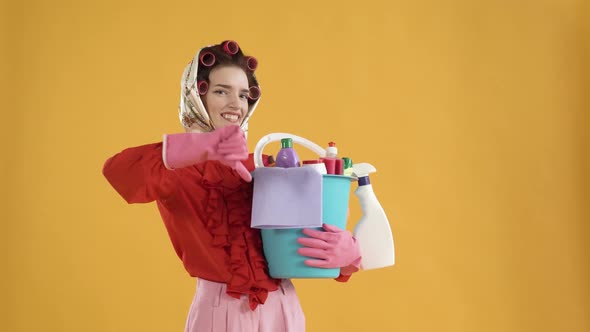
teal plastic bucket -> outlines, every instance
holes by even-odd
[[[297,242],[297,238],[306,236],[302,233],[302,229],[261,229],[264,253],[268,264],[270,276],[274,278],[335,278],[339,276],[340,272],[339,268],[331,269],[310,267],[304,264],[304,260],[313,258],[304,257],[297,253],[297,249],[301,247]],[[346,229],[346,223],[348,211],[351,177],[339,175],[323,175],[322,182],[322,219],[324,223],[334,225],[342,229]]]

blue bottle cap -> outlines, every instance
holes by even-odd
[[[358,185],[360,186],[369,185],[370,183],[370,181],[369,176],[365,176],[363,177],[359,177],[358,180]]]

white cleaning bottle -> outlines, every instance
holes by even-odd
[[[358,177],[358,187],[355,193],[359,200],[363,214],[362,218],[357,223],[354,230],[354,235],[358,242],[362,257],[361,268],[364,270],[375,269],[394,265],[395,261],[394,243],[391,229],[386,215],[374,192],[369,179],[369,174],[377,171],[374,167],[367,163],[353,164],[353,170],[354,176]]]

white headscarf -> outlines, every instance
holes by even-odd
[[[199,66],[199,61],[200,53],[210,45],[200,49],[191,62],[185,68],[181,80],[181,87],[179,111],[179,115],[180,121],[183,127],[192,131],[207,132],[211,131],[215,129],[203,104],[196,85],[197,81],[197,74]],[[260,101],[260,96],[253,104],[249,105],[247,113],[240,125],[246,136],[247,135],[248,125],[248,121]]]

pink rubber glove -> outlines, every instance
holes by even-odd
[[[310,259],[303,261],[306,265],[314,267],[327,268],[342,268],[341,273],[348,276],[359,269],[361,258],[360,248],[356,240],[349,231],[343,230],[335,226],[327,224],[323,224],[324,231],[320,231],[313,229],[303,229],[303,233],[310,237],[301,237],[296,241],[304,247],[297,250],[300,255],[318,259]]]
[[[205,133],[182,133],[178,134],[164,135],[163,147],[163,159],[165,166],[169,169],[181,168],[196,164],[208,160],[217,160],[237,171],[241,178],[248,182],[252,179],[250,173],[242,163],[241,160],[248,160],[247,142],[244,134],[238,125],[229,125],[213,131]]]

